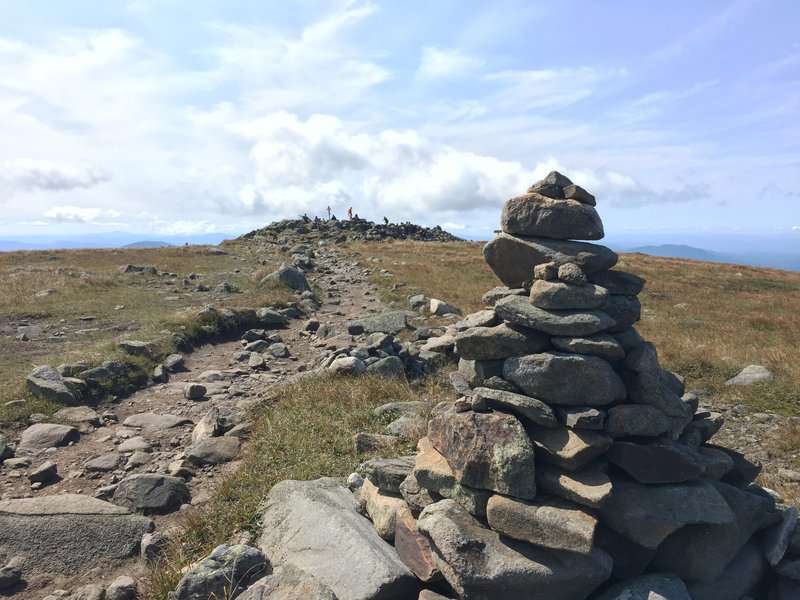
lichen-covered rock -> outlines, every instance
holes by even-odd
[[[268,558],[259,549],[244,545],[223,545],[218,546],[207,556],[192,566],[177,585],[175,591],[170,594],[170,600],[206,600],[210,598],[236,598],[252,583],[271,572],[271,566]]]

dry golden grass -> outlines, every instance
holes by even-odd
[[[274,389],[250,415],[254,422],[254,433],[240,467],[222,486],[209,503],[183,516],[179,524],[179,532],[171,538],[164,561],[154,566],[146,583],[146,598],[163,599],[179,580],[181,568],[204,555],[237,532],[248,531],[258,534],[259,505],[273,485],[282,480],[309,480],[324,476],[345,477],[367,458],[382,454],[360,455],[353,450],[352,436],[359,431],[381,432],[392,418],[374,416],[370,409],[388,402],[425,399],[432,405],[452,394],[447,386],[439,385],[433,381],[413,385],[401,380],[388,380],[370,376],[357,378],[323,376],[312,378]],[[411,452],[415,443],[411,443],[386,451],[383,455],[396,455]]]

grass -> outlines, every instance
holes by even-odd
[[[432,379],[424,383],[411,384],[403,380],[388,380],[369,376],[357,378],[322,376],[273,389],[252,412],[254,431],[240,468],[224,482],[209,503],[183,516],[179,523],[179,533],[172,535],[163,561],[153,567],[146,583],[148,599],[164,599],[180,580],[182,567],[201,557],[236,533],[246,531],[259,534],[259,506],[273,485],[285,479],[308,480],[324,476],[345,477],[369,456],[356,454],[351,438],[358,431],[381,432],[390,419],[372,415],[371,408],[393,401],[427,400],[433,405],[451,394],[448,387],[436,384]],[[392,455],[413,451],[414,443],[405,445],[386,452]]]
[[[288,289],[277,286],[260,286],[260,275],[275,269],[281,261],[280,255],[264,246],[255,254],[245,242],[225,242],[226,254],[214,254],[206,246],[132,249],[97,249],[5,252],[0,254],[0,277],[4,282],[4,292],[0,297],[0,382],[0,422],[16,422],[33,411],[48,413],[58,407],[33,399],[24,386],[24,378],[36,365],[83,361],[95,365],[105,360],[131,360],[119,352],[115,344],[122,339],[158,340],[163,354],[175,350],[176,345],[166,331],[188,340],[198,339],[201,334],[214,331],[214,325],[196,319],[198,311],[210,303],[221,309],[283,305],[294,299]],[[222,282],[227,282],[238,292],[226,295],[192,291],[198,283],[213,289]],[[126,273],[122,270],[129,264],[154,267],[163,274]],[[17,339],[20,326],[37,329],[28,342]],[[27,399],[24,407],[4,407],[5,403],[20,398]],[[36,296],[42,290],[52,290],[48,296]]]

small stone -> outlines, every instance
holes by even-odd
[[[571,471],[576,471],[585,467],[608,450],[613,442],[611,438],[599,432],[587,430],[573,430],[565,427],[553,428],[544,428],[532,425],[529,429],[531,439],[537,450],[537,456],[544,461]]]
[[[768,381],[772,380],[774,376],[767,368],[759,365],[749,365],[734,377],[725,382],[726,385],[745,386],[752,385],[756,383]]]
[[[536,480],[539,488],[543,491],[591,508],[600,508],[608,497],[612,489],[612,484],[606,473],[606,463],[594,463],[581,470],[572,472],[564,470],[554,465],[544,464],[537,464]]]
[[[608,302],[608,293],[605,289],[593,284],[587,284],[577,285],[560,281],[535,280],[531,286],[530,299],[531,304],[542,309],[575,309],[579,310],[601,308]]]
[[[58,471],[58,467],[56,463],[52,461],[47,461],[28,474],[28,479],[33,483],[39,482],[42,483],[46,483],[56,478]]]
[[[22,434],[19,444],[20,448],[25,448],[34,450],[65,446],[71,443],[77,442],[80,438],[80,433],[75,427],[64,425],[49,423],[37,423],[27,428]]]
[[[574,429],[603,430],[603,428],[606,415],[605,411],[590,407],[556,407],[555,413],[560,423],[567,427]]]
[[[207,389],[205,385],[194,383],[189,383],[184,386],[183,391],[184,397],[190,400],[197,400],[201,399],[206,395]]]
[[[615,361],[622,360],[625,356],[625,352],[617,340],[609,334],[601,333],[586,337],[552,337],[550,341],[556,349],[565,352],[595,356],[602,358],[609,361]]]
[[[116,578],[112,582],[106,589],[105,594],[105,600],[135,600],[137,597],[137,590],[136,581],[131,577],[122,575]]]
[[[534,267],[533,276],[535,280],[540,280],[551,281],[558,278],[559,268],[557,264],[553,262],[549,262],[547,263],[539,264]]]
[[[461,315],[462,313],[461,309],[455,306],[434,298],[430,300],[429,309],[431,314],[441,316],[448,314],[454,314]]]

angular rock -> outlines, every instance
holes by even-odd
[[[150,343],[137,340],[124,340],[119,342],[119,346],[126,354],[148,358],[152,358],[152,344]]]
[[[511,358],[505,362],[503,369],[504,378],[518,386],[525,394],[538,398],[547,403],[569,405],[603,406],[626,398],[626,386],[608,362],[597,357],[553,352],[543,353]]]
[[[468,329],[474,327],[492,327],[498,324],[498,320],[496,315],[493,310],[485,309],[468,315],[456,323],[456,328]]]
[[[282,266],[281,268],[263,278],[260,283],[264,284],[271,281],[276,281],[282,283],[291,289],[298,292],[311,291],[311,288],[306,277],[300,270],[293,266]]]
[[[613,574],[617,579],[627,579],[639,576],[646,570],[656,553],[656,549],[646,548],[631,541],[603,524],[601,519],[595,534],[595,545],[610,555],[614,561]]]
[[[655,345],[650,342],[645,342],[632,349],[628,352],[623,363],[623,367],[636,373],[641,373],[646,372],[660,375],[661,369],[659,362]]]
[[[204,385],[196,383],[187,383],[183,389],[183,393],[185,398],[191,400],[197,400],[202,399],[205,395],[208,389]]]
[[[366,367],[366,372],[381,377],[389,379],[396,379],[404,377],[405,373],[405,366],[400,358],[396,356],[391,356],[380,359]]]
[[[455,351],[462,359],[473,360],[495,360],[539,352],[549,347],[549,340],[547,336],[539,332],[507,324],[503,324],[493,327],[474,327],[459,333],[455,338]]]
[[[442,574],[460,597],[478,600],[498,599],[498,590],[502,590],[503,600],[572,600],[586,597],[610,576],[612,565],[610,556],[595,548],[587,555],[544,549],[528,544],[500,537],[498,533],[486,528],[451,500],[444,500],[425,508],[418,521],[418,528],[430,541]]]
[[[658,569],[674,573],[686,581],[711,581],[716,580],[741,549],[756,532],[761,529],[769,515],[772,503],[766,498],[740,490],[727,484],[715,483],[714,487],[723,497],[735,516],[733,523],[718,525],[687,525],[666,538],[659,547],[653,563]]]
[[[493,306],[499,299],[514,295],[521,296],[528,296],[528,291],[523,288],[510,288],[506,286],[498,286],[485,293],[482,297],[483,302],[488,306]]]
[[[7,590],[17,585],[22,580],[22,571],[17,565],[7,565],[0,567],[0,591]]]
[[[591,284],[578,285],[557,281],[548,281],[536,279],[531,286],[530,301],[536,307],[544,309],[587,309],[602,308],[608,301],[608,292],[604,288]]]
[[[103,454],[86,462],[84,465],[84,469],[89,472],[109,472],[118,468],[124,463],[125,459],[124,455],[118,452],[112,452]]]
[[[154,527],[150,519],[133,514],[127,509],[88,496],[73,494],[62,494],[42,497],[0,501],[0,554],[19,556],[21,567],[26,573],[28,569],[71,575],[84,570],[87,565],[97,565],[103,561],[111,561],[132,556],[137,552],[142,536]]]
[[[428,505],[442,499],[442,497],[421,486],[420,486],[413,472],[404,481],[400,487],[400,492],[413,514],[418,514]],[[483,504],[483,513],[485,516],[485,501]]]
[[[139,413],[127,417],[123,423],[125,427],[139,428],[148,431],[159,431],[173,428],[185,425],[193,424],[192,420],[187,418],[168,414],[144,413]]]
[[[430,300],[429,307],[430,314],[441,316],[448,314],[454,314],[461,315],[462,313],[461,309],[444,301],[435,298]]]
[[[122,575],[116,578],[112,582],[106,589],[105,594],[105,600],[136,600],[138,595],[137,591],[136,582],[132,577]]]
[[[351,321],[348,326],[354,325],[362,327],[364,333],[374,333],[379,332],[391,334],[393,335],[407,328],[407,313],[404,311],[396,311],[383,314],[380,314]]]
[[[605,411],[589,407],[556,407],[555,412],[560,423],[568,428],[575,429],[602,430],[603,428],[606,414]]]
[[[503,319],[513,324],[532,329],[556,336],[588,336],[614,327],[616,323],[607,313],[596,309],[588,310],[546,310],[533,306],[527,299],[514,296],[499,300],[495,305],[496,313]]]
[[[620,468],[641,483],[655,484],[664,483],[678,483],[699,478],[705,473],[705,462],[702,455],[683,444],[662,438],[649,439],[645,438],[636,441],[616,441],[606,454],[607,460]]]
[[[184,358],[182,354],[174,353],[169,355],[164,359],[163,364],[164,368],[168,371],[174,373],[179,371],[183,369],[184,365]]]
[[[416,521],[407,506],[397,511],[395,528],[394,545],[400,559],[418,579],[424,582],[436,581],[441,578],[439,570],[428,541],[418,530]]]
[[[78,404],[77,394],[77,390],[74,384],[64,379],[57,369],[50,365],[42,365],[33,370],[26,380],[27,388],[34,396],[61,404],[74,405]]]
[[[285,326],[288,322],[287,317],[275,310],[265,307],[256,310],[256,316],[260,325],[264,327],[278,327]]]
[[[711,444],[707,444],[707,447],[723,452],[729,456],[733,462],[733,468],[719,480],[741,489],[747,487],[758,475],[762,471],[762,466],[760,462],[753,462],[749,460],[742,454],[734,450]]]
[[[517,237],[501,232],[495,239],[486,244],[483,251],[486,262],[504,284],[510,288],[522,288],[524,283],[531,281],[535,265],[552,262],[559,266],[566,263],[575,263],[588,275],[597,271],[608,269],[616,264],[618,257],[614,252],[604,246],[583,242],[564,241],[540,238]]]
[[[451,499],[455,501],[472,515],[481,517],[485,515],[486,507],[490,494],[487,490],[477,489],[461,485],[457,480],[447,460],[433,447],[428,438],[424,437],[419,440],[418,445],[419,452],[416,458],[414,469],[412,473],[413,481],[405,480],[401,487],[401,493],[405,485],[407,490],[414,483],[436,496],[435,499],[423,497],[409,503],[413,508],[417,507],[421,510],[427,504],[429,499],[433,501],[443,498]]]
[[[528,193],[537,193],[550,198],[557,199],[561,199],[565,198],[564,187],[574,185],[568,178],[556,171],[551,171],[546,177],[536,182],[528,189]]]
[[[640,436],[655,437],[667,432],[670,426],[670,419],[655,407],[642,404],[622,404],[608,409],[604,429],[607,434],[616,437]]]
[[[724,499],[711,483],[701,480],[680,484],[669,484],[657,486],[649,486],[622,480],[614,480],[611,494],[599,511],[599,517],[604,524],[633,542],[647,548],[656,549],[666,537],[688,524],[727,524],[734,522],[735,516]],[[653,510],[654,505],[660,508]]]
[[[87,406],[77,406],[73,407],[67,407],[59,410],[54,413],[54,418],[77,424],[87,424],[96,427],[102,426],[102,421],[99,414]]]
[[[641,319],[641,305],[639,300],[635,296],[619,295],[610,295],[607,303],[603,308],[604,312],[613,320],[615,321],[615,325],[606,329],[610,333],[619,332],[629,328]]]
[[[597,212],[592,206],[571,200],[552,199],[535,192],[509,199],[505,204],[501,216],[501,230],[506,233],[521,236],[536,236],[564,240],[572,239],[593,240],[603,239],[604,234],[603,225]]]
[[[394,541],[397,515],[399,510],[409,508],[401,497],[392,495],[377,488],[372,482],[367,479],[363,483],[359,492],[360,499],[365,505],[366,513],[372,521],[376,531],[383,539],[391,543]]]
[[[464,379],[467,385],[471,387],[479,387],[489,378],[502,375],[505,360],[477,361],[461,359],[458,366],[458,371]]]
[[[135,474],[122,479],[117,486],[113,496],[113,503],[125,507],[150,513],[162,514],[171,512],[190,500],[190,493],[184,481],[180,478],[157,474]]]
[[[511,392],[484,387],[476,387],[471,396],[483,399],[488,407],[510,412],[531,422],[546,427],[557,427],[558,423],[552,408],[543,402],[531,397]]]
[[[761,553],[757,540],[753,539],[745,545],[736,557],[728,565],[718,579],[712,581],[694,582],[687,585],[692,600],[740,600],[755,586],[767,570],[767,565]]]
[[[779,563],[786,552],[798,521],[798,515],[796,507],[790,506],[783,511],[780,522],[765,530],[762,536],[762,547],[766,560],[773,567]]]
[[[612,485],[606,471],[606,463],[594,463],[579,471],[570,472],[553,465],[537,464],[536,482],[541,491],[566,499],[591,508],[600,508],[611,493]]]
[[[691,408],[676,394],[669,389],[658,376],[645,372],[637,375],[626,381],[629,396],[632,402],[652,406],[668,417],[691,418]]]
[[[29,427],[23,432],[18,447],[33,450],[39,450],[54,447],[61,447],[79,441],[80,437],[79,431],[74,427],[66,425],[48,423],[37,423]]]
[[[189,461],[197,466],[214,465],[229,462],[237,459],[239,455],[241,447],[241,440],[235,437],[229,436],[221,436],[223,437],[208,438],[202,439],[190,447],[186,451],[186,456]]]
[[[366,432],[359,432],[353,436],[354,451],[358,453],[373,452],[379,450],[384,450],[392,448],[402,440],[396,436],[377,434]]]
[[[329,587],[304,571],[289,564],[282,566],[275,568],[271,574],[260,579],[254,584],[247,588],[241,595],[237,596],[238,600],[337,600],[337,597]]]
[[[471,487],[490,490],[524,499],[535,497],[536,489],[533,447],[520,421],[511,415],[499,412],[481,414],[473,412],[456,412],[455,406],[451,405],[440,410],[435,409],[429,424],[428,437],[433,447],[443,455],[452,469],[459,483]]]
[[[487,506],[487,522],[493,530],[514,539],[530,543],[540,547],[586,554],[591,552],[597,520],[587,509],[559,498],[549,498],[526,501],[495,495],[489,499]]]
[[[670,573],[653,573],[637,577],[618,583],[601,594],[596,600],[692,600],[685,583],[678,577]]]
[[[126,440],[119,444],[117,448],[118,452],[135,452],[139,451],[150,452],[152,449],[152,445],[139,435]]]
[[[625,353],[618,341],[610,335],[601,333],[586,337],[552,337],[550,341],[555,348],[560,351],[586,355],[596,356],[609,361],[617,361],[625,358]]]
[[[405,479],[410,475],[414,467],[416,456],[408,456],[393,458],[374,458],[364,462],[361,466],[368,480],[382,490],[391,493],[396,494],[400,494],[400,486]]]
[[[210,438],[217,437],[223,433],[223,428],[220,419],[220,412],[218,407],[212,407],[195,426],[192,431],[191,438],[191,443],[195,444],[201,440]]]
[[[637,296],[642,290],[646,282],[644,279],[631,273],[617,270],[607,270],[593,273],[588,278],[590,282],[607,289],[610,294],[615,295],[620,295]]]
[[[698,451],[703,457],[706,463],[705,477],[712,480],[719,480],[734,468],[734,463],[732,458],[727,454],[717,449],[705,446],[699,446]]]
[[[343,356],[335,359],[328,368],[328,370],[337,375],[352,375],[357,376],[365,373],[367,368],[364,362],[359,358],[352,356]]]
[[[56,463],[52,461],[47,461],[28,474],[28,479],[32,482],[47,483],[56,477],[58,472],[58,467]]]
[[[291,565],[306,572],[328,587],[342,600],[385,600],[410,597],[419,588],[413,575],[398,558],[394,549],[379,537],[370,523],[358,514],[358,503],[346,488],[333,479],[324,478],[313,481],[282,481],[273,487],[266,500],[262,516],[262,533],[258,544],[275,566]]]
[[[531,440],[536,448],[538,457],[543,461],[571,471],[576,471],[584,468],[610,448],[613,442],[611,438],[602,433],[589,430],[573,430],[565,427],[551,428],[544,428],[537,426],[530,426],[529,431]]]
[[[211,598],[236,598],[252,583],[271,572],[270,560],[258,549],[244,545],[223,545],[218,546],[207,556],[192,566],[179,582],[171,596],[176,600],[205,600]]]
[[[596,200],[594,196],[578,185],[570,184],[563,187],[564,198],[571,199],[592,206],[596,206]]]

